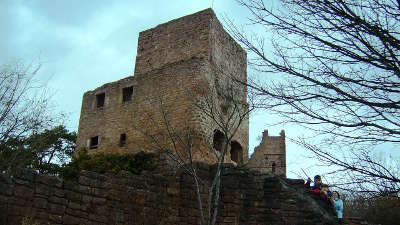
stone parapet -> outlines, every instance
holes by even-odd
[[[100,174],[87,171],[82,172],[76,181],[63,181],[57,178],[44,175],[38,175],[26,171],[12,178],[2,174],[0,178],[0,224],[9,225],[19,225],[24,220],[34,223],[76,225],[81,224],[161,224],[176,225],[199,224],[199,212],[193,185],[193,179],[181,169],[170,171],[160,168],[153,172],[145,172],[139,175],[122,172],[117,175],[107,174]],[[230,225],[253,225],[272,224],[276,225],[293,224],[335,224],[333,211],[328,210],[320,205],[304,188],[298,180],[288,180],[272,175],[244,169],[239,169],[231,164],[225,164],[222,172],[221,197],[218,214],[217,224]],[[207,188],[216,168],[204,163],[196,163],[199,175],[205,183],[201,190],[204,206],[208,192]]]

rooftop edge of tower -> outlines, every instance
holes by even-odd
[[[158,24],[154,27],[144,30],[139,32],[139,37],[142,33],[149,32],[152,30],[154,30],[160,27],[164,27],[168,25],[168,24],[172,24],[178,22],[178,21],[188,19],[188,18],[200,15],[208,15],[212,17],[216,18],[216,15],[214,11],[210,8],[206,8],[206,9],[196,12],[190,14],[174,19],[168,21],[163,23]]]
[[[198,58],[216,62],[216,64],[220,64],[216,58],[222,58],[218,56],[216,57],[213,56],[226,50],[218,50],[229,47],[229,51],[234,52],[235,55],[240,55],[240,60],[246,62],[247,58],[245,50],[225,31],[222,25],[218,20],[213,10],[209,8],[204,10],[178,18],[143,31],[139,34],[135,68],[134,75],[147,73],[171,63],[187,60],[191,58]],[[230,64],[238,64],[235,61]]]

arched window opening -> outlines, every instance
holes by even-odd
[[[213,147],[216,151],[221,152],[222,150],[222,146],[224,139],[224,135],[221,131],[217,130],[215,130],[214,133],[213,143]]]
[[[237,163],[238,164],[242,164],[243,152],[242,146],[237,142],[236,141],[232,141],[231,144],[231,148],[230,152],[231,160]]]

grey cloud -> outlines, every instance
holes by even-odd
[[[49,20],[53,21],[55,24],[64,25],[68,25],[79,26],[87,21],[91,20],[94,15],[99,11],[105,10],[111,3],[115,3],[114,1],[100,0],[93,1],[87,0],[71,0],[65,1],[43,0],[37,1],[25,1],[25,5],[37,14],[42,16]]]

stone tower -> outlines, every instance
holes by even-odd
[[[258,170],[262,172],[268,172],[276,174],[281,176],[286,177],[286,156],[285,133],[283,129],[280,133],[280,136],[268,136],[268,130],[264,130],[261,142],[259,146],[255,147],[254,152],[248,162],[246,166],[252,169]]]
[[[246,53],[230,36],[223,28],[212,9],[207,9],[197,13],[176,19],[139,33],[137,54],[134,75],[102,86],[84,94],[78,131],[77,148],[86,148],[90,153],[101,152],[132,153],[140,151],[151,151],[157,148],[157,144],[167,143],[165,136],[165,118],[174,130],[179,132],[190,128],[199,139],[196,143],[195,159],[207,162],[213,160],[215,153],[205,146],[217,146],[220,132],[215,124],[203,115],[201,111],[194,107],[193,96],[201,97],[205,90],[225,91],[230,88],[230,75],[246,83],[247,77],[246,70],[247,58]],[[248,120],[246,119],[239,128],[231,143],[227,157],[238,163],[245,163],[248,158]],[[242,86],[236,91],[244,107],[248,107],[246,101],[247,91],[246,86]]]

